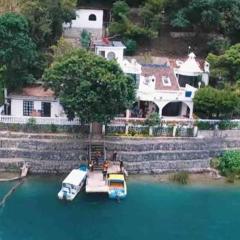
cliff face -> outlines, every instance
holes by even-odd
[[[116,138],[106,138],[104,142],[100,140],[94,142],[91,144],[104,144],[106,151],[106,155],[108,159],[112,159],[113,152],[117,150],[117,160],[122,160],[129,173],[137,174],[138,173],[147,173],[145,174],[156,173],[178,171],[200,172],[206,170],[210,167],[210,159],[221,154],[224,151],[230,149],[240,149],[240,138],[234,137],[215,136],[205,133],[205,138],[187,138],[183,139],[171,138],[150,138],[142,139]],[[86,162],[88,158],[88,139],[80,139],[73,135],[49,134],[29,134],[0,132],[0,170],[5,170],[16,171],[24,162],[29,162],[30,166],[30,173],[49,173],[53,174],[69,172],[70,170],[79,166],[81,162]]]

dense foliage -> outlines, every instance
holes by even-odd
[[[233,41],[240,40],[239,27],[240,29],[240,21],[239,17],[240,11],[240,0],[189,0],[184,2],[182,6],[178,5],[181,1],[179,0],[174,3],[180,8],[176,9],[174,8],[175,12],[173,13],[172,25],[178,27],[182,28],[191,27],[198,31],[202,30],[207,31],[220,32],[231,37]]]
[[[76,3],[75,0],[21,0],[20,9],[21,13],[26,17],[30,25],[31,36],[39,48],[44,48],[48,47],[57,41],[62,34],[62,26],[63,22],[69,22],[75,17],[75,13],[74,8]]]
[[[218,165],[218,169],[220,170],[223,175],[227,176],[230,174],[234,174],[235,176],[240,174],[240,151],[227,151],[222,155],[224,156],[220,157],[220,161]]]
[[[141,24],[133,22],[129,17],[129,13],[130,9],[126,2],[119,0],[121,1],[116,1],[113,5],[112,11],[113,15],[113,20],[110,25],[109,28],[110,34],[113,36],[120,36],[123,38],[131,39],[137,41],[142,41],[146,39],[150,39],[154,38],[158,35],[157,34],[154,30],[149,27],[142,26]]]
[[[207,59],[211,66],[211,76],[214,81],[215,79],[215,83],[219,84],[220,83],[228,83],[233,84],[239,81],[240,81],[240,44],[236,44],[231,47],[227,50],[226,50],[224,54],[220,55],[216,55],[211,53],[208,55]]]
[[[0,16],[0,66],[2,71],[1,75],[5,86],[9,89],[14,89],[19,88],[28,83],[33,81],[34,77],[32,73],[32,69],[36,63],[35,61],[37,56],[36,47],[29,35],[29,29],[28,24],[24,17],[18,14],[14,13],[7,13]]]
[[[47,87],[53,89],[60,100],[69,119],[72,119],[76,116],[80,118],[82,122],[101,122],[99,123],[107,122],[122,112],[134,102],[135,96],[133,80],[132,78],[125,75],[115,61],[108,61],[101,57],[95,55],[94,53],[88,52],[82,49],[74,51],[55,61],[45,73],[44,78]]]
[[[204,118],[232,118],[235,116],[239,116],[240,112],[240,98],[238,94],[230,89],[225,88],[227,89],[220,90],[210,87],[206,87],[201,89],[195,94],[194,101],[195,107],[195,111],[199,117]]]

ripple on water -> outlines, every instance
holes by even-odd
[[[24,183],[11,197],[6,204],[5,208],[0,211],[0,240],[26,240],[30,239],[39,240],[51,240],[55,239],[62,240],[134,240],[156,239],[173,240],[227,240],[238,239],[238,231],[240,223],[240,191],[238,187],[229,188],[222,186],[213,186],[201,187],[193,185],[189,186],[182,186],[171,184],[167,184],[135,177],[129,179],[128,186],[128,194],[127,198],[119,203],[109,200],[106,195],[88,195],[82,192],[73,202],[69,203],[59,201],[56,196],[60,188],[61,178],[31,178]],[[0,185],[0,192],[5,191],[9,186]]]

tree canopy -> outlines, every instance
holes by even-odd
[[[4,85],[10,89],[20,88],[20,87],[29,82],[33,81],[34,77],[31,73],[31,68],[34,67],[35,61],[37,56],[36,47],[29,35],[29,29],[28,24],[25,18],[19,14],[13,13],[7,13],[0,16],[0,66],[2,70],[2,77],[4,80]]]
[[[78,49],[56,60],[45,73],[43,78],[46,84],[46,86],[54,90],[62,105],[69,119],[73,119],[75,117],[79,117],[84,122],[97,122],[102,123],[107,122],[113,118],[118,114],[121,113],[132,104],[135,98],[134,85],[133,79],[123,73],[119,65],[114,61],[108,61],[105,59],[92,53],[82,49]]]
[[[30,32],[33,39],[39,48],[46,48],[55,43],[59,39],[62,34],[62,26],[63,22],[70,22],[75,16],[75,12],[76,0],[22,0],[20,6],[20,10],[22,14],[26,17],[29,23],[30,27]]]
[[[171,13],[172,17],[172,25],[180,28],[193,27],[199,31],[204,30],[210,31],[219,32],[231,37],[234,42],[240,40],[240,36],[239,32],[240,26],[240,21],[239,17],[240,11],[240,0],[188,0],[184,1],[182,5],[177,4],[183,1],[175,0],[175,8],[177,5],[178,9],[174,8],[172,9],[168,8]],[[168,1],[169,3],[172,1]]]
[[[240,44],[236,44],[231,47],[227,50],[226,50],[224,54],[220,55],[215,55],[211,53],[208,55],[207,59],[209,62],[211,66],[211,78],[214,79],[217,84],[220,82],[221,83],[225,83],[234,84],[239,81],[240,81]]]
[[[202,118],[210,118],[208,119],[215,118],[222,118],[222,119],[235,117],[240,115],[240,97],[238,93],[237,92],[227,88],[220,90],[210,87],[206,87],[197,91],[195,95],[194,100],[195,111],[198,116]]]

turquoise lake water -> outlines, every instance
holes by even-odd
[[[108,199],[107,196],[89,195],[82,193],[72,202],[68,203],[60,201],[56,197],[60,187],[61,180],[54,178],[30,178],[11,196],[4,207],[0,209],[0,240],[104,240],[141,240],[145,239],[180,240],[235,240],[240,238],[240,187],[228,187],[182,186],[150,182],[135,179],[128,182],[128,194],[127,198],[119,203]],[[0,199],[9,190],[12,184],[0,184]]]

